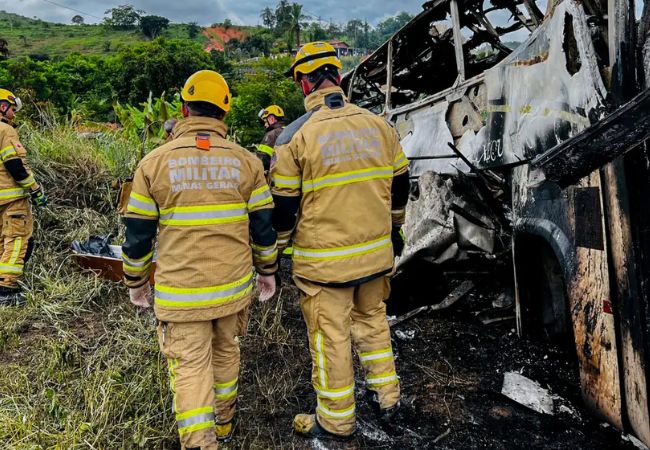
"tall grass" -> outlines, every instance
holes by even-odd
[[[155,338],[155,319],[152,314],[138,312],[129,304],[126,290],[120,284],[103,281],[76,268],[68,249],[70,241],[94,234],[116,233],[120,224],[113,208],[117,194],[111,187],[113,179],[130,175],[136,163],[137,145],[117,132],[110,132],[95,139],[85,139],[79,136],[73,124],[47,119],[38,127],[24,125],[19,130],[37,177],[50,196],[50,206],[36,212],[36,249],[26,272],[27,305],[23,308],[0,308],[0,440],[3,448],[28,449],[98,449],[131,448],[174,449],[178,447],[165,364],[161,358]],[[301,445],[291,437],[291,419],[310,392],[308,381],[310,362],[294,288],[285,287],[278,300],[253,307],[249,335],[242,339],[242,368],[237,437],[228,448],[294,448]]]

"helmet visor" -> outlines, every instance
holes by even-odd
[[[267,114],[267,111],[265,109],[261,109],[258,114],[258,118],[261,120],[264,119]]]
[[[16,97],[14,99],[15,104],[14,109],[15,112],[19,112],[22,109],[23,105],[23,104],[20,98]]]

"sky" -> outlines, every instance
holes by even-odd
[[[236,24],[251,25],[260,24],[260,12],[267,6],[274,8],[278,0],[253,1],[249,0],[187,0],[177,1],[133,0],[120,0],[115,4],[102,0],[0,0],[0,9],[32,18],[36,17],[51,22],[70,23],[70,19],[77,14],[82,15],[87,23],[95,23],[101,21],[106,10],[119,4],[131,4],[149,14],[160,15],[169,18],[172,22],[183,23],[196,22],[202,25],[220,22],[227,18]],[[327,22],[331,20],[338,23],[344,23],[354,18],[368,21],[373,26],[388,17],[393,16],[403,10],[414,15],[422,11],[421,5],[425,0],[290,0],[303,4],[303,11],[312,18]],[[636,7],[638,16],[643,8],[643,0],[636,0]],[[525,37],[526,32],[520,32],[515,38]],[[543,10],[546,6],[546,1],[538,2]]]
[[[204,25],[222,21],[227,18],[237,24],[254,25],[260,23],[260,12],[267,6],[274,8],[278,1],[226,0],[187,0],[177,1],[133,0],[121,0],[117,3],[97,0],[0,0],[0,9],[32,18],[35,16],[40,19],[53,22],[70,23],[70,18],[79,13],[70,9],[78,10],[87,23],[96,23],[103,17],[106,10],[119,4],[130,4],[151,14],[160,15],[168,18],[173,22],[185,23],[194,22]],[[298,0],[308,15],[322,20],[343,23],[355,17],[375,25],[386,17],[395,15],[402,10],[415,15],[422,10],[421,6],[424,0],[402,0],[398,1],[378,0]]]

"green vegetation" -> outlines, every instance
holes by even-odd
[[[72,25],[51,23],[40,20],[27,18],[13,14],[0,11],[0,37],[7,40],[10,57],[31,56],[35,59],[49,59],[59,57],[64,57],[72,53],[78,53],[92,55],[104,55],[116,53],[120,47],[132,45],[149,39],[137,29],[117,29],[103,25],[94,25],[86,24]],[[193,33],[189,24],[170,24],[168,28],[161,32],[160,36],[170,39],[185,39],[194,41],[203,46],[207,40],[201,33]]]

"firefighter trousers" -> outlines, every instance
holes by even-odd
[[[295,278],[296,284],[301,291],[301,308],[307,325],[312,363],[312,384],[316,392],[317,400],[316,416],[319,424],[329,432],[340,435],[349,435],[355,431],[354,370],[352,360],[351,336],[364,371],[367,389],[376,392],[381,408],[390,408],[398,402],[400,394],[399,382],[396,373],[388,323],[386,317],[386,306],[384,302],[390,293],[389,277],[380,277],[358,286],[342,288],[321,286],[303,279]]]
[[[17,288],[19,279],[22,277],[25,264],[31,252],[33,228],[33,221],[31,209],[28,199],[22,198],[0,206],[0,222],[1,238],[0,243],[1,247],[0,258],[0,286],[11,288]]]
[[[158,337],[161,350],[167,360],[173,399],[173,406],[182,448],[217,449],[215,423],[224,424],[232,420],[235,414],[240,363],[239,336],[245,334],[248,317],[248,306],[237,313],[211,321],[195,322],[160,322],[158,328]]]

